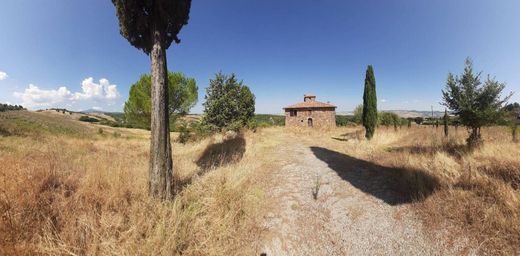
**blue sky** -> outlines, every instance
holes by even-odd
[[[507,84],[506,91],[517,91],[511,100],[520,102],[520,0],[491,1],[487,0],[416,0],[377,1],[369,0],[350,1],[330,0],[319,1],[295,0],[276,1],[210,0],[193,0],[189,24],[180,32],[181,44],[171,46],[167,53],[169,70],[182,72],[196,79],[199,87],[199,102],[192,112],[201,113],[206,86],[216,72],[234,73],[248,85],[256,95],[256,113],[281,113],[282,107],[302,100],[303,93],[315,93],[318,100],[332,102],[338,106],[338,111],[349,111],[362,101],[362,92],[366,66],[371,63],[375,69],[379,107],[384,110],[397,109],[429,110],[431,105],[440,111],[441,92],[448,72],[461,73],[465,57],[469,56],[474,60],[475,68],[493,76]],[[95,107],[107,111],[121,111],[131,84],[151,69],[148,56],[134,48],[120,35],[114,8],[110,0],[71,1],[67,0],[3,0],[0,9],[0,102],[25,105],[33,109],[57,107],[79,110]]]

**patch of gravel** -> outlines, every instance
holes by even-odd
[[[285,143],[273,155],[279,167],[272,175],[272,186],[268,191],[272,204],[263,219],[263,233],[259,252],[268,255],[451,255],[474,254],[465,250],[463,239],[454,244],[448,244],[441,234],[433,234],[426,232],[412,210],[409,203],[396,203],[399,195],[383,186],[384,180],[367,180],[360,176],[368,167],[356,162],[351,163],[344,159],[337,159],[333,155],[326,161],[317,157],[310,147],[303,144]],[[353,174],[346,179],[338,174],[338,169]],[[314,199],[313,192],[318,188],[317,198]],[[332,162],[336,168],[330,168]]]

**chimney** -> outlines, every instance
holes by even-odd
[[[305,94],[304,97],[304,102],[316,101],[315,100],[316,96],[312,95],[309,95]]]

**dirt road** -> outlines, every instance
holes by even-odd
[[[424,230],[420,221],[411,209],[412,203],[410,198],[389,185],[393,184],[384,173],[392,170],[321,147],[315,146],[310,142],[301,141],[297,143],[292,140],[282,144],[272,155],[273,161],[277,167],[271,176],[272,182],[267,190],[271,203],[262,221],[265,230],[259,252],[268,255],[439,255],[464,254],[459,247],[444,241],[441,234],[432,234]]]

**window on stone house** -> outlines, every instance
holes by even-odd
[[[297,111],[295,110],[290,110],[290,116],[297,116]]]

